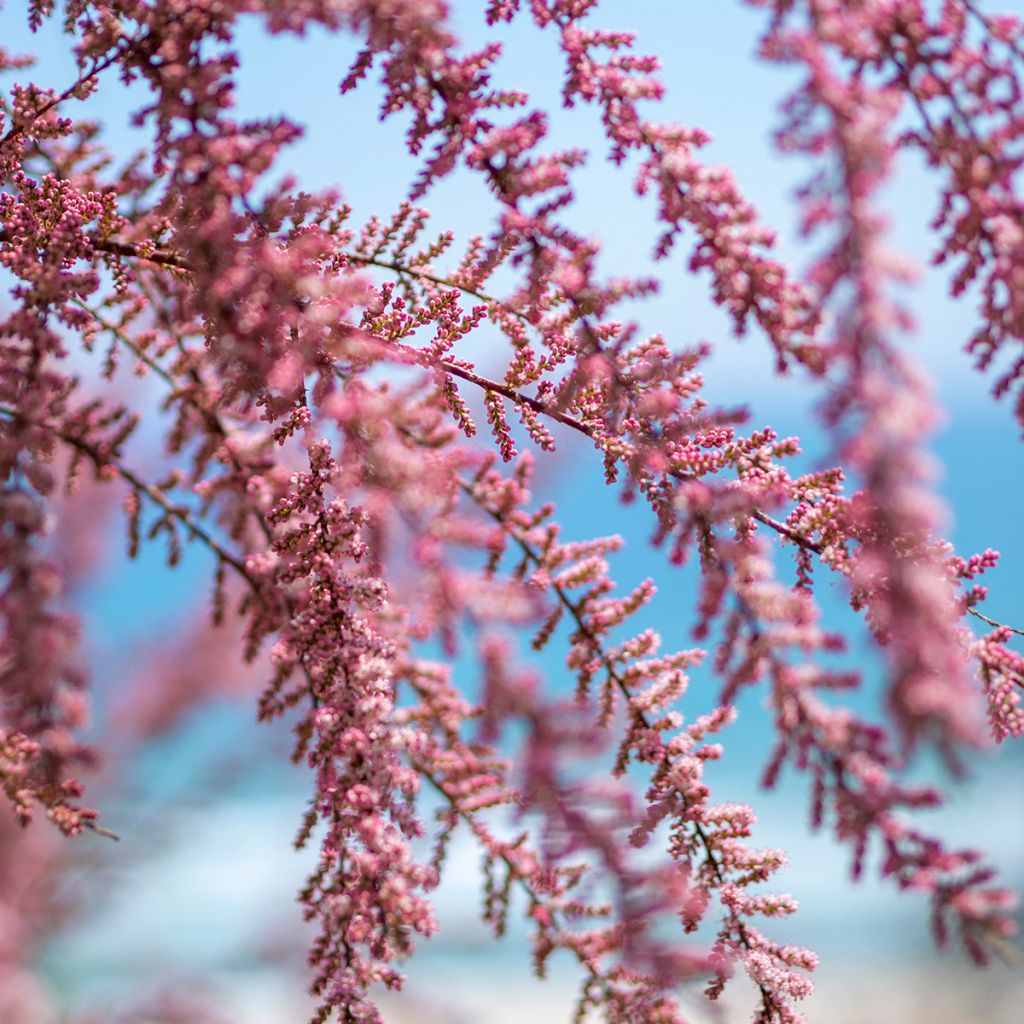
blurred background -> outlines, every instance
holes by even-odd
[[[0,855],[21,859],[18,905],[32,923],[0,922],[1,943],[34,943],[22,984],[32,987],[37,1024],[107,1014],[147,993],[158,1007],[151,1019],[194,1019],[193,1005],[215,1006],[225,1021],[272,1024],[304,1020],[304,931],[294,898],[312,859],[290,846],[311,789],[306,771],[288,765],[288,726],[255,723],[258,676],[223,658],[224,644],[203,644],[212,566],[202,551],[190,551],[174,572],[152,546],[134,563],[123,557],[125,538],[117,531],[86,536],[81,582],[69,599],[84,618],[84,645],[98,695],[94,729],[117,744],[119,715],[130,716],[136,733],[116,751],[117,771],[96,775],[91,799],[123,841],[115,845],[92,835],[56,847],[42,836],[0,837]],[[997,963],[982,972],[931,943],[924,900],[869,879],[853,886],[848,857],[826,834],[810,835],[806,780],[785,775],[778,790],[764,795],[757,785],[769,744],[765,712],[754,693],[724,741],[727,755],[709,774],[717,799],[753,802],[760,821],[755,843],[785,848],[791,861],[775,885],[801,900],[801,912],[770,933],[812,946],[823,958],[807,1016],[821,1022],[1016,1022],[1024,1004],[1022,967]],[[673,345],[711,344],[706,393],[713,402],[748,408],[752,425],[802,437],[805,468],[817,467],[827,446],[814,419],[819,395],[803,378],[776,379],[767,343],[754,334],[740,341],[706,298],[706,281],[688,275],[682,249],[667,264],[651,265],[655,211],[632,195],[629,171],[608,164],[595,111],[559,109],[561,64],[552,40],[523,22],[499,30],[508,48],[497,72],[501,83],[529,89],[535,103],[550,110],[553,145],[591,150],[569,220],[602,243],[605,273],[662,276],[662,293],[633,311],[645,329],[662,331]],[[994,546],[1004,557],[989,577],[988,614],[1019,626],[1024,622],[1024,461],[1016,424],[960,349],[975,315],[972,295],[953,305],[946,297],[945,274],[925,266],[937,183],[917,157],[907,157],[887,194],[892,244],[921,264],[920,282],[905,298],[918,317],[913,346],[947,412],[933,445],[940,488],[949,506],[948,534],[963,555]],[[729,166],[765,221],[778,229],[783,258],[802,269],[814,253],[796,235],[793,193],[809,166],[771,149],[778,103],[797,82],[791,74],[753,59],[765,15],[739,3],[605,0],[596,23],[638,32],[640,50],[660,54],[669,96],[656,117],[704,127],[714,135],[704,159]],[[313,31],[301,39],[267,37],[254,22],[242,22],[237,97],[240,118],[285,114],[307,130],[279,167],[310,188],[339,185],[356,222],[394,211],[417,167],[403,155],[401,118],[380,124],[372,85],[341,98],[336,87],[358,47]],[[407,990],[380,1002],[389,1022],[568,1022],[576,990],[572,966],[555,960],[547,982],[532,979],[525,936],[515,931],[498,945],[480,924],[479,856],[469,844],[457,840],[437,901],[442,930],[409,966]],[[538,489],[557,503],[567,539],[620,531],[628,542],[613,568],[626,588],[651,574],[660,592],[644,623],[660,630],[669,648],[686,647],[693,576],[671,568],[649,542],[651,522],[644,508],[619,506],[584,444],[560,436],[560,451],[539,466]],[[1024,793],[1021,751],[1008,746],[977,756],[946,807],[925,822],[953,843],[986,848],[1009,885],[1024,886]],[[51,22],[31,36],[21,2],[0,7],[0,36],[8,49],[38,54],[37,83],[59,87],[76,77],[67,42]],[[491,230],[493,205],[481,182],[460,172],[436,187],[425,200],[436,229],[454,229],[460,240]],[[125,158],[146,141],[128,122],[143,93],[109,80],[83,109],[104,125],[106,143]],[[453,6],[455,27],[468,48],[486,38],[481,0],[458,0]],[[750,1019],[751,994],[737,981],[718,1012],[725,1021]],[[866,646],[853,652],[869,683],[860,706],[873,708],[881,678]],[[146,701],[156,693],[210,694],[196,713]],[[554,645],[541,660],[553,692],[571,686]],[[836,625],[848,625],[838,590],[824,602]],[[690,696],[711,706],[714,687],[698,675]],[[691,1000],[695,1020],[711,1019],[696,991]],[[920,774],[942,779],[941,768],[924,762]],[[1021,3],[1005,0],[999,8],[1024,13]]]

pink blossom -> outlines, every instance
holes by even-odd
[[[984,714],[998,742],[1024,733],[1017,632],[979,611],[997,552],[959,556],[947,542],[928,443],[941,418],[931,391],[901,341],[913,323],[893,291],[915,275],[889,242],[880,197],[903,150],[919,149],[939,176],[933,259],[952,268],[950,292],[974,291],[981,316],[967,344],[982,370],[1006,355],[994,389],[1024,407],[1020,138],[1021,23],[965,3],[750,0],[766,12],[761,58],[796,66],[800,84],[785,103],[776,143],[817,165],[798,198],[802,227],[820,253],[805,275],[791,273],[732,171],[701,159],[709,132],[648,117],[664,95],[657,57],[636,52],[631,33],[596,27],[597,0],[490,0],[488,42],[472,53],[459,45],[442,0],[129,1],[76,6],[66,22],[77,78],[61,88],[14,81],[0,105],[0,262],[11,285],[0,334],[0,786],[22,822],[41,811],[68,835],[105,829],[81,802],[88,706],[76,618],[65,607],[87,518],[68,500],[87,472],[123,505],[129,555],[158,542],[174,566],[188,546],[205,547],[214,561],[209,643],[196,638],[187,665],[145,666],[146,697],[124,713],[138,737],[164,728],[219,686],[248,690],[250,675],[222,673],[229,650],[266,675],[257,704],[261,719],[288,718],[311,793],[296,844],[319,843],[319,858],[298,899],[317,932],[308,955],[317,1019],[380,1020],[373,989],[402,986],[401,963],[438,929],[431,902],[454,830],[468,834],[483,854],[483,921],[499,937],[522,907],[539,976],[554,955],[574,960],[583,978],[577,1014],[599,1009],[609,1022],[683,1020],[675,986],[701,977],[715,999],[739,967],[757,988],[757,1022],[797,1022],[817,956],[760,933],[797,903],[764,887],[787,861],[783,850],[757,847],[755,811],[713,788],[707,764],[728,756],[740,692],[762,689],[776,737],[764,784],[789,766],[807,778],[812,822],[848,846],[855,878],[875,843],[883,877],[928,896],[939,943],[953,930],[978,962],[1013,933],[1013,899],[977,850],[947,845],[918,827],[916,812],[941,803],[940,787],[908,781],[909,756],[932,749],[955,765],[984,745]],[[382,118],[398,118],[418,170],[396,211],[356,224],[338,189],[307,193],[275,167],[303,129],[288,117],[238,121],[234,93],[243,15],[274,33],[344,32],[360,46],[341,92],[378,88]],[[701,280],[738,333],[752,332],[815,392],[829,460],[803,472],[800,441],[706,400],[702,366],[710,350],[643,333],[627,314],[681,269]],[[626,276],[567,213],[585,152],[551,145],[551,116],[528,92],[495,86],[504,24],[519,17],[559,46],[562,103],[599,119],[610,163],[632,167],[632,187],[657,218],[660,278]],[[643,626],[655,580],[620,589],[612,577],[622,537],[568,538],[550,502],[532,496],[534,471],[570,431],[599,453],[605,483],[644,503],[667,566],[695,562],[700,582],[679,620],[702,650]],[[816,596],[822,581],[838,583],[884,661],[884,710],[871,721],[843,702],[865,680],[838,660],[850,639],[827,624]],[[493,197],[495,217],[462,244],[418,205],[458,169]],[[75,104],[132,82],[133,124],[148,140],[148,154],[117,170],[102,136]],[[558,651],[572,697],[529,663],[526,649]],[[140,467],[127,446],[141,424],[160,454]],[[164,394],[162,415],[126,379],[144,376]],[[22,962],[0,950],[0,973],[21,985]],[[698,665],[718,682],[715,695],[690,683]],[[50,3],[30,4],[33,28],[52,15]],[[26,64],[0,50],[0,70],[22,73]],[[486,338],[490,370],[470,359]],[[979,640],[968,627],[978,617],[992,628]]]

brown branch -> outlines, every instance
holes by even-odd
[[[409,345],[365,332],[352,327],[351,332],[365,341],[374,343],[384,351],[397,350],[408,361],[455,376],[483,390],[501,395],[515,405],[524,406],[595,441],[595,430],[581,420],[521,391],[482,375],[451,360],[439,359]],[[183,271],[192,271],[184,257],[173,251],[89,235],[95,249],[121,256],[141,259]],[[815,553],[821,554],[821,545],[805,537],[761,510],[754,510],[751,514],[755,519],[799,546]],[[433,282],[458,288],[489,302],[499,302],[495,298],[463,287],[455,282],[420,271],[409,270],[397,264],[366,258],[349,257],[350,260],[422,277]],[[9,235],[0,227],[0,242],[9,241]],[[107,331],[112,329],[93,312],[97,320]],[[691,479],[686,474],[672,473],[677,479]],[[157,370],[166,379],[166,371]],[[517,312],[506,306],[510,312]]]
[[[201,525],[196,522],[188,508],[172,503],[167,496],[144,480],[136,473],[96,446],[58,425],[28,418],[8,407],[0,406],[0,415],[47,432],[86,456],[98,470],[109,469],[139,493],[143,494],[166,513],[179,521],[186,529],[190,535],[204,544],[222,561],[236,570],[254,589],[259,590],[258,583],[247,568],[241,558],[229,551]]]
[[[512,316],[531,326],[535,326],[529,316],[520,310],[516,309],[503,300],[449,278],[437,275],[427,270],[408,267],[393,261],[383,260],[378,257],[368,257],[351,254],[346,254],[346,259],[351,263],[375,267],[393,272],[400,277],[413,277],[444,287],[455,289],[491,305],[499,306]]]
[[[94,60],[92,67],[88,72],[82,75],[70,86],[57,96],[32,113],[28,120],[14,122],[9,130],[0,140],[0,149],[14,139],[22,135],[39,119],[74,95],[79,89],[113,64],[122,56],[122,49],[129,49],[137,43],[138,39],[129,39],[126,46],[116,48],[106,57],[100,60]]]
[[[191,394],[177,391],[176,383],[168,371],[135,344],[120,327],[108,321],[96,310],[80,300],[75,303],[91,315],[100,326],[131,351],[133,355],[160,376],[178,395],[184,403],[196,410],[223,441],[229,442],[232,435],[221,419],[216,410],[201,403]],[[268,543],[273,543],[273,532],[266,520],[256,509],[250,509]],[[231,444],[225,443],[224,449],[236,472],[244,472],[245,468]],[[188,373],[195,384],[201,388],[204,383],[195,367],[190,367]],[[184,353],[180,338],[178,338],[179,348]]]
[[[150,246],[145,244],[128,243],[95,235],[89,235],[90,241],[95,249],[122,257],[139,259],[180,270],[192,273],[192,268],[180,254],[168,249]]]
[[[512,387],[484,376],[454,361],[436,358],[411,345],[374,335],[350,326],[351,334],[376,345],[384,352],[397,351],[407,361],[457,377],[485,391],[496,393],[517,405],[524,406],[593,440],[597,440],[595,430],[582,420]],[[191,271],[191,267],[181,255],[170,250],[90,236],[93,246],[98,250],[126,257],[142,259],[178,270]],[[755,508],[750,514],[756,520],[800,547],[820,555],[822,546],[761,510]],[[456,282],[421,271],[410,270],[399,265],[374,259],[349,257],[354,262],[359,262],[421,277],[436,283],[458,288],[489,302],[500,302],[493,297],[463,287]],[[693,479],[690,475],[670,470],[670,475],[682,481]],[[593,333],[585,319],[585,311],[580,310],[584,329]],[[10,240],[0,227],[0,242]],[[511,307],[505,306],[510,312],[517,313]]]
[[[116,842],[120,842],[120,835],[109,829],[93,821],[83,821],[83,827],[99,835],[112,840]]]
[[[1024,636],[1024,630],[1019,629],[997,621],[993,619],[974,608],[971,607],[967,609],[968,613],[983,621],[994,628],[1005,629],[1012,633],[1020,636]]]
[[[94,232],[85,235],[94,250],[116,256],[143,260],[181,271],[192,272],[192,269],[184,257],[170,249],[162,248],[143,243],[131,243],[110,238]],[[8,231],[0,226],[0,243],[13,244],[14,239]]]

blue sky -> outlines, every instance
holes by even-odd
[[[87,922],[51,949],[45,961],[65,999],[77,1004],[152,972],[216,967],[220,984],[250,1021],[288,997],[255,947],[290,928],[298,910],[288,901],[304,872],[288,841],[307,792],[301,772],[262,768],[249,782],[189,805],[186,762],[199,751],[261,742],[250,706],[223,707],[208,724],[196,723],[152,753],[144,774],[156,791],[132,793],[145,807],[123,806],[126,821],[159,822],[161,841],[152,847],[129,836],[101,869],[81,868],[80,884],[96,892]],[[641,47],[662,54],[669,93],[660,117],[700,125],[714,134],[706,159],[729,165],[766,220],[779,230],[783,255],[800,268],[812,255],[795,237],[792,192],[808,169],[801,161],[776,156],[769,143],[778,101],[793,81],[790,72],[756,65],[751,58],[763,14],[738,3],[649,0],[605,3],[599,22],[638,31]],[[1024,544],[1018,524],[1024,491],[1019,430],[959,349],[974,319],[971,298],[954,305],[945,296],[944,273],[927,269],[911,299],[920,330],[908,343],[919,354],[947,408],[947,424],[933,442],[951,515],[949,534],[964,554],[992,545],[1005,557],[992,579],[991,615],[1024,623]],[[393,210],[415,168],[401,153],[403,121],[377,122],[375,91],[339,98],[336,85],[356,47],[313,31],[305,39],[267,38],[247,24],[237,97],[246,117],[283,112],[307,125],[306,136],[281,165],[311,187],[340,184],[358,216]],[[819,945],[832,964],[898,962],[905,971],[930,970],[921,903],[871,883],[854,890],[846,884],[846,854],[824,837],[806,837],[806,797],[802,781],[766,798],[755,791],[765,741],[754,699],[719,775],[723,799],[752,799],[761,812],[760,842],[789,849],[794,866],[779,882],[806,902],[790,930],[793,939]],[[818,396],[804,379],[774,380],[767,343],[755,333],[738,343],[725,320],[705,299],[706,282],[687,276],[683,252],[657,269],[666,282],[662,294],[643,309],[642,322],[681,346],[707,339],[715,350],[708,369],[708,392],[716,401],[749,405],[753,423],[803,437],[812,466],[825,447],[813,413]],[[629,545],[617,561],[623,586],[653,574],[663,587],[649,620],[673,647],[691,645],[680,632],[692,577],[665,571],[663,556],[649,547],[650,520],[643,508],[622,509],[600,486],[591,454],[571,444],[550,480],[569,538],[622,531]],[[655,234],[652,205],[632,198],[627,174],[606,164],[595,110],[583,109],[552,114],[553,144],[592,149],[571,220],[604,242],[604,270],[645,275]],[[194,555],[172,576],[152,553],[136,566],[119,566],[91,594],[86,623],[100,667],[116,674],[119,651],[128,651],[203,590],[208,564]],[[969,844],[983,837],[1009,875],[1023,882],[1024,806],[1019,754],[1004,751],[977,765],[938,825]],[[463,849],[441,907],[451,929],[413,976],[420,992],[441,978],[446,992],[472,989],[473,979],[526,978],[521,949],[484,963],[474,919],[473,854]],[[908,160],[887,193],[893,243],[924,264],[935,184],[917,160]],[[499,79],[531,90],[541,105],[557,105],[559,70],[553,46],[523,23],[503,32],[509,42]],[[439,227],[453,227],[462,237],[489,230],[492,203],[480,182],[459,173],[425,199]],[[34,42],[23,29],[20,3],[0,9],[0,34],[11,49],[43,47],[38,81],[60,86],[74,71],[61,38],[48,29]],[[89,110],[109,127],[109,139],[126,154],[142,141],[126,125],[133,98],[101,90]],[[456,3],[455,25],[470,45],[481,36],[480,2]],[[535,994],[538,1024],[565,993],[557,983],[549,996]],[[388,1021],[404,1020],[397,1006]],[[545,667],[558,672],[554,654]]]

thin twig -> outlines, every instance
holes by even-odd
[[[378,257],[368,257],[347,253],[346,258],[350,263],[371,266],[390,271],[401,277],[411,277],[430,282],[439,286],[454,289],[488,304],[499,306],[512,316],[531,326],[536,326],[529,316],[520,310],[516,309],[507,302],[490,294],[468,286],[450,278],[444,277],[423,269],[409,267],[393,261],[383,260]]]
[[[193,518],[188,508],[174,504],[161,492],[119,461],[78,436],[57,425],[24,417],[16,410],[0,405],[0,415],[45,431],[87,456],[97,469],[109,469],[132,487],[181,523],[191,535],[205,545],[225,563],[233,568],[250,583],[253,588],[258,590],[258,584],[241,559],[223,546],[218,540]]]
[[[106,57],[101,60],[95,60],[89,72],[81,76],[70,86],[58,95],[33,112],[27,120],[15,121],[9,130],[0,140],[0,149],[14,139],[23,134],[39,119],[73,96],[80,88],[114,63],[122,56],[122,50],[131,48],[139,40],[129,39],[126,47],[117,47]]]
[[[1004,629],[1012,633],[1020,636],[1024,636],[1024,630],[1019,629],[997,621],[984,614],[976,609],[972,607],[967,609],[970,614],[990,625],[995,628]]]

